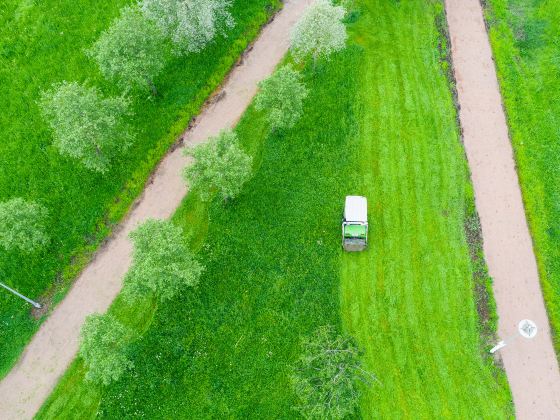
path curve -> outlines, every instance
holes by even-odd
[[[169,218],[188,192],[180,174],[187,161],[182,155],[182,147],[171,152],[162,160],[150,182],[119,230],[99,252],[78,278],[64,300],[57,307],[35,335],[23,353],[18,363],[0,383],[0,420],[31,418],[39,409],[77,353],[80,328],[86,316],[95,312],[104,313],[121,289],[122,279],[130,264],[132,246],[128,239],[129,232],[147,218]],[[251,49],[245,55],[241,64],[232,71],[222,89],[226,93],[214,96],[221,99],[207,106],[197,119],[195,125],[184,134],[185,145],[197,144],[218,133],[222,128],[231,127],[237,122],[257,91],[257,83],[271,74],[288,49],[290,29],[313,0],[287,0],[283,8],[271,23],[265,27]]]
[[[502,339],[516,333],[518,321],[526,318],[534,320],[539,328],[538,336],[532,340],[518,338],[500,351],[511,388],[517,419],[560,419],[560,377],[557,359],[553,348],[548,320],[541,291],[537,267],[525,214],[504,112],[481,5],[478,0],[446,0],[446,9],[451,41],[451,49],[460,107],[459,115],[462,128],[464,142],[474,187],[476,205],[480,218],[484,243],[484,250],[490,273],[494,281],[494,290],[499,318],[498,333]]]

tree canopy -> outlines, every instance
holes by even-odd
[[[132,337],[132,333],[115,318],[111,315],[107,314],[103,315],[98,314],[94,314],[87,317],[81,329],[81,342],[79,354],[84,360],[88,368],[85,378],[90,381],[106,385],[119,379],[133,365],[126,354],[126,346]]]
[[[226,200],[236,197],[241,191],[244,184],[251,177],[252,159],[239,146],[236,134],[230,130],[223,130],[218,136],[211,138],[208,142],[191,149],[186,149],[185,154],[194,158],[194,162],[186,167],[184,171],[184,177],[192,189],[198,191],[203,200],[209,200],[214,192],[218,192]]]
[[[21,198],[13,198],[13,199],[0,203],[0,246],[7,251],[16,250],[27,253],[32,252],[48,243],[49,239],[45,229],[48,212],[43,206],[36,203],[26,201]]]
[[[270,77],[259,84],[260,90],[255,99],[255,107],[259,110],[266,110],[271,130],[282,129],[292,128],[303,113],[303,101],[306,97],[308,92],[301,80],[301,75],[288,64],[278,70]]]
[[[200,51],[219,34],[225,34],[225,29],[234,26],[234,20],[229,11],[231,0],[142,0],[139,5],[145,17],[156,24],[161,31],[172,41],[175,54],[181,54]]]
[[[134,6],[128,6],[123,8],[120,15],[87,52],[88,55],[96,61],[103,75],[109,79],[115,79],[125,91],[134,88],[151,88],[153,95],[157,93],[153,80],[164,68],[168,55],[169,48],[163,33],[153,22],[145,18],[138,8]]]
[[[40,101],[40,107],[53,132],[54,138],[54,145],[61,154],[77,159],[88,169],[103,173],[108,171],[112,160],[116,155],[129,147],[133,138],[124,119],[128,114],[128,102],[124,97],[108,98],[102,97],[96,88],[82,85],[75,82],[64,82],[54,85],[51,90],[42,93]]]
[[[170,299],[186,287],[192,287],[198,284],[203,268],[195,259],[187,246],[182,229],[169,221],[149,219],[130,234],[134,247],[132,265],[125,278],[124,294],[130,299],[134,300],[148,293],[154,293],[162,301]]]
[[[310,56],[316,61],[321,57],[327,57],[331,54],[344,48],[347,38],[346,27],[342,21],[346,13],[342,6],[334,6],[330,0],[317,0],[307,11],[301,19],[296,24],[291,35],[291,50],[292,54],[297,61],[301,61]]]
[[[313,335],[303,341],[303,352],[295,367],[292,377],[292,385],[299,399],[298,410],[305,418],[314,419],[341,419],[354,413],[358,405],[360,395],[358,385],[359,381],[369,385],[374,380],[374,376],[361,368],[358,349],[353,338],[336,334],[335,330],[329,326],[320,327]]]

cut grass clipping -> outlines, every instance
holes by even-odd
[[[526,210],[536,253],[541,282],[550,320],[553,328],[555,350],[560,354],[560,180],[560,130],[560,45],[557,40],[560,29],[560,8],[557,1],[519,0],[488,0],[486,15],[503,98]]]
[[[187,412],[190,418],[295,418],[297,397],[290,385],[290,374],[303,349],[299,340],[326,324],[354,336],[363,350],[364,367],[380,381],[363,389],[360,408],[363,418],[503,418],[511,415],[510,396],[503,373],[481,356],[480,326],[475,302],[473,270],[464,228],[472,204],[465,160],[458,135],[454,106],[437,47],[443,42],[434,22],[442,11],[441,2],[362,0],[351,15],[349,46],[328,62],[320,61],[315,70],[308,63],[302,79],[309,91],[302,117],[292,130],[270,134],[264,114],[249,108],[236,130],[244,149],[254,157],[255,173],[238,198],[225,206],[219,197],[207,205],[190,193],[172,220],[183,227],[205,270],[197,289],[185,292],[168,304],[157,307],[149,297],[137,308],[118,299],[109,312],[144,336],[132,348],[133,372],[105,389],[85,384],[83,361],[76,360],[40,412],[38,418],[66,417],[79,412],[82,418],[139,416],[164,418]],[[360,254],[343,254],[340,244],[340,220],[345,195],[362,193],[370,199],[370,249]]]
[[[53,83],[65,80],[95,85],[107,96],[119,95],[121,90],[101,76],[95,63],[83,54],[119,14],[121,8],[133,1],[119,0],[102,3],[91,0],[46,0],[38,2],[14,0],[3,0],[0,9],[0,130],[4,136],[0,146],[0,202],[17,196],[44,205],[49,211],[47,232],[51,239],[49,246],[29,257],[17,252],[0,252],[0,276],[2,280],[22,293],[35,299],[59,301],[69,285],[114,224],[119,221],[141,189],[154,166],[200,108],[204,100],[218,85],[250,41],[279,5],[278,0],[235,0],[231,10],[236,22],[235,27],[227,30],[227,38],[220,37],[202,52],[172,60],[156,80],[161,95],[156,98],[137,94],[132,97],[131,111],[135,114],[130,123],[137,139],[131,149],[114,164],[106,177],[87,170],[75,160],[62,157],[52,145],[52,134],[40,113],[38,103],[40,92],[49,89]],[[30,315],[30,306],[18,298],[2,290],[0,296],[0,378],[9,370],[41,321]]]

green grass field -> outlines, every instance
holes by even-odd
[[[466,163],[459,137],[453,100],[438,53],[437,44],[444,55],[446,48],[434,24],[434,7],[420,2],[406,2],[397,7],[387,2],[372,2],[368,15],[377,15],[377,19],[363,20],[364,27],[374,27],[374,31],[364,31],[360,44],[366,45],[361,77],[359,129],[356,141],[355,193],[369,197],[371,247],[369,252],[358,255],[343,254],[341,273],[341,308],[345,324],[364,348],[368,368],[379,376],[382,385],[371,389],[363,402],[363,412],[379,413],[379,418],[502,418],[509,409],[504,375],[497,375],[489,362],[480,359],[481,348],[488,344],[481,342],[473,282],[473,264],[469,255],[466,224],[472,202]]]
[[[560,248],[560,164],[560,49],[558,34],[560,30],[560,2],[533,0],[488,0],[487,5],[487,21],[490,27],[490,37],[495,58],[513,146],[526,210],[536,252],[542,286],[553,330],[556,352],[560,353]]]
[[[279,4],[278,0],[235,0],[232,11],[237,23],[226,39],[221,38],[202,53],[171,61],[156,82],[162,95],[152,100],[147,93],[132,98],[133,117],[131,123],[137,136],[134,146],[105,177],[82,168],[79,163],[59,156],[51,144],[52,139],[46,124],[41,118],[37,104],[39,92],[62,80],[89,82],[110,95],[120,94],[116,87],[102,78],[95,64],[84,56],[84,52],[118,14],[120,8],[131,1],[125,0],[100,3],[92,0],[4,0],[0,9],[0,131],[4,139],[0,144],[0,201],[19,196],[36,201],[46,206],[50,212],[48,229],[52,240],[50,246],[40,253],[28,257],[13,253],[0,252],[0,278],[29,297],[60,300],[65,290],[100,242],[120,219],[142,188],[153,167],[188,124],[191,117],[197,114],[204,100],[217,86],[251,40]],[[30,306],[2,290],[0,297],[0,377],[5,374],[40,323],[30,315]]]
[[[444,69],[445,41],[435,24],[443,19],[441,3],[416,0],[396,4],[380,0],[359,0],[351,16],[349,48],[314,70],[304,68],[304,80],[310,91],[302,120],[285,134],[268,135],[261,115],[250,108],[236,129],[244,146],[255,158],[255,176],[238,199],[225,206],[218,200],[206,205],[190,193],[173,219],[183,227],[206,270],[197,291],[187,291],[169,304],[157,308],[149,298],[136,309],[117,299],[110,311],[144,336],[129,349],[135,368],[128,376],[104,389],[83,382],[84,362],[76,360],[39,413],[38,418],[108,417],[188,418],[297,418],[292,408],[296,398],[289,385],[288,374],[300,351],[300,339],[325,323],[354,334],[364,350],[364,362],[381,383],[364,390],[361,407],[362,418],[506,418],[511,416],[510,396],[504,374],[481,356],[488,343],[481,338],[495,322],[485,289],[475,296],[475,287],[487,284],[480,258],[466,163],[460,142],[452,96]],[[340,245],[340,220],[345,195],[358,193],[369,196],[371,249],[361,254],[343,254]]]

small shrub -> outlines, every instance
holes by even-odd
[[[127,342],[130,340],[132,335],[130,331],[120,323],[117,319],[110,315],[93,314],[87,317],[81,329],[81,343],[79,354],[84,360],[88,368],[85,379],[100,384],[107,385],[114,381],[118,380],[128,369],[133,367],[132,363],[128,358],[125,352]]]
[[[30,253],[47,244],[49,239],[45,229],[48,212],[42,205],[26,201],[21,198],[15,198],[10,200],[0,203],[0,246],[7,251],[18,250],[25,253]]]

